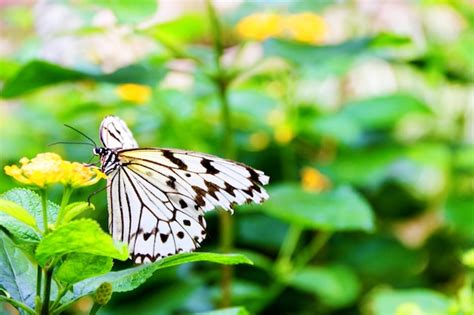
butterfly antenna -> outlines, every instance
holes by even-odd
[[[69,125],[65,124],[63,124],[67,127],[77,132],[90,141],[91,141],[91,143],[95,146],[93,147],[97,147],[97,146],[96,142],[84,133],[81,131]]]
[[[48,146],[51,146],[61,144],[76,144],[89,145],[95,147],[95,145],[91,143],[87,142],[73,142],[63,141],[60,141],[56,142],[48,144]]]

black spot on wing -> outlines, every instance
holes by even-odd
[[[168,241],[169,235],[170,234],[165,234],[161,233],[160,236],[160,240],[161,238],[162,243],[166,243],[167,239]]]
[[[146,242],[152,234],[153,233],[146,232],[144,234],[143,232],[143,237]]]
[[[192,186],[192,189],[196,192],[196,196],[194,199],[197,205],[202,206],[200,207],[205,206],[205,203],[204,198],[207,192],[203,189],[198,186]],[[198,210],[197,208],[196,210]]]
[[[204,181],[207,188],[207,193],[211,196],[217,200],[218,198],[216,194],[215,194],[218,190],[219,192],[219,187],[213,183],[210,182],[205,180],[206,181]]]
[[[185,208],[187,208],[187,203],[182,199],[180,199],[179,202],[180,206],[184,209]]]
[[[261,183],[259,177],[258,173],[252,168],[250,167],[246,167],[247,171],[250,173],[250,177],[251,181],[255,182],[256,183]]]
[[[168,181],[166,183],[170,188],[175,189],[176,189],[176,178],[170,175],[169,177],[168,175]]]
[[[180,159],[174,156],[174,155],[171,151],[167,150],[162,150],[162,152],[163,156],[179,167],[179,168],[183,170],[187,170],[187,165]]]
[[[234,190],[235,190],[235,187],[234,187],[228,183],[227,182],[223,183],[225,184],[224,190],[229,194],[234,197],[236,197]]]
[[[218,171],[211,163],[211,160],[203,158],[201,161],[201,165],[205,168],[208,174],[214,175],[219,173],[219,169]]]

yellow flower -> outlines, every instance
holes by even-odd
[[[41,153],[32,159],[22,158],[20,161],[21,166],[13,165],[4,167],[5,173],[21,183],[36,186],[42,188],[53,184],[60,183],[64,185],[68,185],[75,188],[92,185],[96,183],[102,178],[107,178],[100,170],[94,167],[88,167],[82,164],[75,162],[64,161],[57,153]]]
[[[284,124],[277,126],[274,131],[274,133],[275,141],[280,144],[286,144],[290,142],[294,137],[294,133],[292,128],[288,125],[287,124]]]
[[[147,102],[150,100],[152,91],[150,87],[148,86],[136,84],[122,84],[117,87],[116,92],[121,99],[127,101],[132,102],[138,104],[142,104]]]
[[[304,167],[301,171],[301,180],[303,188],[308,191],[320,192],[330,187],[330,182],[328,178],[322,174],[316,169],[311,167]]]
[[[327,33],[327,25],[323,18],[316,14],[308,12],[288,15],[281,15],[273,13],[257,13],[247,16],[240,20],[236,27],[236,31],[241,38],[261,41],[271,37],[282,37],[312,44],[320,43],[324,40]]]
[[[244,39],[255,40],[261,41],[266,39],[270,37],[274,37],[280,35],[282,31],[282,18],[280,15],[272,13],[256,13],[245,17],[241,20],[239,22],[236,27],[236,31],[240,37]]]
[[[251,134],[249,138],[249,142],[250,148],[254,151],[260,151],[268,147],[270,140],[270,139],[267,133],[263,132],[256,132],[252,134]]]
[[[322,17],[318,15],[307,12],[286,16],[283,22],[283,26],[284,32],[289,38],[295,39],[295,40],[312,44],[317,43],[321,43],[324,39],[327,32],[327,25]]]

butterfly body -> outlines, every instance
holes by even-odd
[[[201,153],[176,149],[146,148],[139,148],[129,129],[119,117],[109,116],[103,120],[100,130],[100,138],[104,147],[95,148],[94,153],[100,157],[102,171],[108,176],[107,190],[108,194],[109,228],[113,238],[128,243],[131,257],[137,263],[151,262],[167,256],[196,249],[206,236],[204,213],[218,207],[233,212],[233,205],[251,202],[261,203],[269,197],[262,186],[268,183],[268,177],[262,172],[240,163]]]

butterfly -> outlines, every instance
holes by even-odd
[[[128,243],[130,258],[136,263],[148,263],[177,253],[190,252],[197,249],[206,236],[206,223],[204,217],[204,213],[218,207],[233,213],[233,206],[251,202],[260,203],[270,197],[262,186],[268,183],[269,177],[262,172],[241,163],[202,153],[176,149],[158,148],[140,148],[124,121],[115,116],[106,116],[100,125],[99,135],[103,147],[95,147],[92,152],[100,158],[102,172],[107,175],[108,221],[109,231],[114,239]]]

